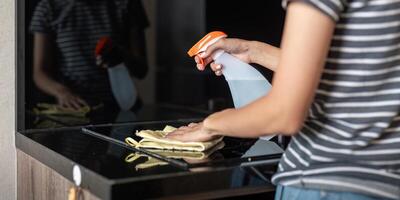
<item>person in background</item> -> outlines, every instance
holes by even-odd
[[[125,65],[129,68],[131,75],[139,79],[144,78],[148,70],[145,43],[144,30],[149,24],[144,10],[140,0],[41,0],[37,5],[31,21],[30,29],[34,36],[34,62],[33,79],[38,88],[47,94],[54,97],[62,108],[77,109],[88,104],[93,105],[100,103],[107,105],[116,105],[110,86],[106,69],[96,64],[97,61],[107,65],[107,61],[95,56],[96,44],[100,38],[107,37],[124,50],[122,54]]]
[[[280,161],[277,172],[272,178],[272,182],[278,185],[276,192],[276,199],[305,199],[309,200],[320,199],[331,200],[336,199],[361,200],[400,199],[400,0],[292,0],[283,4],[288,7],[281,48],[277,48],[261,42],[236,39],[223,39],[208,48],[203,57],[208,63],[212,62],[211,55],[220,48],[247,63],[258,63],[275,71],[272,89],[267,95],[239,109],[229,109],[210,115],[202,123],[185,125],[169,135],[168,138],[183,141],[207,141],[220,136],[245,137],[255,137],[278,133],[292,136],[291,141]],[[217,63],[211,63],[211,67],[217,75],[221,75],[222,66]],[[203,71],[205,66],[196,57],[197,67]]]

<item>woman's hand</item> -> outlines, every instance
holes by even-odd
[[[204,53],[195,57],[195,61],[197,64],[197,68],[202,71],[203,71],[208,64],[210,64],[211,69],[214,71],[217,76],[221,76],[222,74],[222,65],[213,62],[212,55],[218,50],[223,50],[228,53],[247,63],[252,63],[249,51],[250,46],[250,42],[245,40],[239,39],[223,38],[218,41],[214,44],[208,47]],[[200,59],[200,57],[203,58],[204,62],[205,63],[201,64]]]
[[[101,67],[102,68],[106,69],[107,67],[108,69],[107,63],[106,63],[101,55],[96,55],[96,65]]]
[[[204,127],[203,123],[192,123],[187,126],[183,126],[179,128],[175,131],[168,134],[166,137],[173,140],[176,140],[184,142],[205,142],[213,140],[219,137],[215,132]]]
[[[70,90],[66,88],[63,88],[59,90],[57,95],[56,96],[59,106],[64,109],[78,110],[83,107],[88,105],[86,102],[77,95],[71,92]]]
[[[280,49],[265,43],[254,41],[250,41],[239,39],[227,38],[223,38],[207,48],[205,52],[195,57],[195,61],[197,64],[197,68],[202,72],[209,63],[211,68],[217,76],[221,76],[223,66],[218,63],[214,63],[212,56],[217,50],[223,50],[228,53],[234,56],[242,61],[246,63],[255,63],[274,71],[278,65],[280,57]],[[204,62],[203,65],[200,61],[202,57]]]

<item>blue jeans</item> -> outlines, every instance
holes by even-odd
[[[355,193],[349,192],[339,192],[323,190],[313,189],[308,189],[295,187],[285,186],[278,185],[276,190],[275,199],[276,200],[384,200],[383,198],[373,197]]]

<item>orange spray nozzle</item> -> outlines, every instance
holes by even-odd
[[[205,52],[208,47],[216,42],[220,39],[228,36],[224,32],[218,31],[214,31],[212,32],[211,32],[206,35],[199,41],[187,52],[190,57],[192,57],[204,52]],[[203,58],[200,58],[200,63],[203,64],[204,64],[204,62]]]
[[[101,54],[106,47],[106,45],[111,43],[111,39],[108,37],[104,37],[100,38],[96,45],[95,50],[95,55],[97,56]]]

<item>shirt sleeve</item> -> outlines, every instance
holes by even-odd
[[[346,0],[283,0],[282,3],[283,8],[286,9],[289,2],[303,2],[308,4],[312,6],[320,11],[332,19],[336,22],[340,20],[340,14],[344,11],[346,3]]]
[[[51,25],[52,17],[51,8],[49,3],[48,0],[41,0],[37,5],[33,14],[30,25],[30,28],[29,28],[32,33],[38,32],[45,33],[50,33],[51,31]]]
[[[149,26],[149,22],[147,17],[146,12],[144,8],[141,0],[131,0],[129,1],[128,10],[128,15],[130,26],[137,29],[142,30],[143,30]]]

